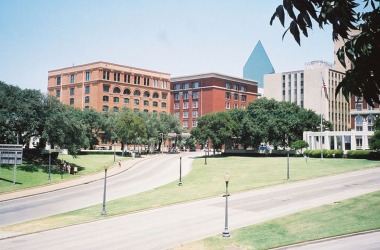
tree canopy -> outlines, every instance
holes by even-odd
[[[360,2],[353,0],[307,0],[303,1],[295,0],[283,0],[283,4],[277,7],[270,21],[271,26],[276,17],[285,28],[285,17],[286,13],[290,20],[289,25],[283,35],[290,31],[297,43],[301,44],[300,33],[308,38],[308,30],[313,28],[313,22],[317,23],[322,30],[325,25],[332,25],[332,36],[333,40],[344,39],[345,43],[337,52],[337,57],[340,62],[346,69],[346,75],[339,84],[336,90],[336,95],[341,89],[347,100],[349,100],[349,95],[362,96],[369,104],[380,103],[379,97],[380,93],[380,61],[377,59],[380,58],[380,0],[364,0]],[[345,62],[347,57],[351,63],[350,69]],[[353,34],[352,31],[359,31],[358,34]]]

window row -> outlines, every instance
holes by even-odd
[[[183,126],[183,128],[186,128],[184,129],[188,128],[188,121],[186,120],[182,122]],[[192,127],[197,127],[198,123],[198,121],[197,120],[193,120],[192,123]]]
[[[225,109],[231,109],[231,103],[227,102],[225,104]],[[234,103],[233,106],[233,108],[239,108],[239,104],[238,103]],[[245,109],[246,107],[245,103],[244,105],[243,103],[240,107],[241,109]]]
[[[118,87],[114,87],[112,91],[112,93],[117,94],[121,94],[121,89]],[[108,93],[110,92],[110,86],[108,85],[103,85],[103,92]],[[127,88],[125,88],[122,93],[125,95],[131,95],[131,90]],[[133,92],[134,97],[135,96],[141,96],[141,91],[137,89]],[[151,95],[152,94],[148,91],[143,91],[143,96],[146,97],[150,97]],[[157,92],[153,92],[152,97],[155,98],[159,98],[159,94]],[[167,99],[167,93],[162,93],[162,99]]]
[[[109,106],[105,105],[102,107],[102,111],[104,112],[108,112],[109,110]],[[113,107],[113,111],[116,112],[120,111],[119,110],[119,107],[115,107],[117,106]],[[144,109],[143,111],[144,113],[148,113],[149,111],[148,109]],[[135,107],[134,112],[138,112],[140,111],[137,107],[136,109]],[[151,111],[154,113],[158,113],[158,111],[156,110]],[[85,106],[85,109],[89,109],[89,106]],[[164,110],[162,113],[166,113]]]
[[[372,115],[368,115],[365,119],[363,116],[359,115],[355,117],[355,130],[358,131],[362,131],[364,130],[363,126],[365,121],[367,122],[367,130],[370,131],[374,131],[374,129],[375,117]]]
[[[182,90],[180,89],[186,90],[192,88],[199,88],[199,82],[194,82],[192,83],[182,83],[174,84],[173,86],[173,90]]]
[[[225,84],[225,88],[228,89],[232,89],[236,91],[240,91],[238,90],[245,92],[247,91],[247,87],[244,85],[233,84],[226,82]]]
[[[143,76],[134,75],[132,78],[130,74],[123,74],[119,72],[114,72],[113,74],[113,78],[112,80],[117,82],[121,82],[121,80],[126,83],[131,83],[131,79],[133,79],[133,83],[139,85],[142,83],[145,86],[150,86],[151,82],[153,87],[159,88],[159,80],[148,77],[141,77]],[[106,70],[104,71],[103,72],[103,80],[110,80],[110,78],[111,72]],[[163,89],[167,89],[168,87],[168,81],[162,81],[161,88]]]
[[[189,100],[189,92],[185,92],[181,93],[174,93],[174,100],[180,100],[180,97],[182,94],[183,100]],[[191,95],[192,99],[198,99],[199,97],[199,92],[192,92]]]
[[[234,100],[238,100],[239,98],[239,94],[233,94],[230,92],[226,92],[225,95],[225,99],[229,100],[230,99],[233,97]],[[245,102],[247,97],[245,96],[247,95],[241,95],[241,101]]]
[[[91,79],[91,73],[90,71],[86,71],[85,74],[85,81],[90,81]],[[70,75],[70,83],[75,83],[75,74],[73,73],[71,74]],[[56,84],[57,86],[61,85],[61,76],[57,76],[56,79]]]
[[[192,118],[197,118],[199,117],[198,112],[199,111],[192,111]],[[189,112],[185,111],[184,111],[182,115],[182,118],[189,118]],[[180,112],[174,112],[174,116],[178,118],[180,118]]]
[[[189,102],[183,102],[183,109],[189,109]],[[193,101],[192,104],[192,108],[198,108],[198,101]],[[176,102],[178,103],[174,103],[174,109],[180,109],[180,103]]]

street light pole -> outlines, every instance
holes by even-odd
[[[207,153],[208,147],[207,146],[208,142],[206,140],[204,151],[205,149],[205,163],[203,164],[207,165]]]
[[[179,181],[178,185],[181,186],[182,186],[182,156],[180,151],[179,155],[180,163],[180,174]]]
[[[230,177],[230,176],[227,172],[224,176],[225,181],[226,185],[226,191],[225,198],[226,196],[225,209],[225,228],[223,232],[223,237],[230,237],[230,234],[228,228],[228,185]]]
[[[290,148],[288,147],[286,148],[287,154],[287,179],[288,181],[290,177],[289,176],[290,173],[289,168],[289,152]]]
[[[164,143],[163,138],[163,133],[160,133],[162,138],[161,145],[161,154],[163,154],[163,147]]]
[[[101,215],[106,215],[106,189],[107,177],[107,173],[108,165],[109,164],[105,163],[104,168],[105,172],[104,185],[103,202],[103,208],[101,212]]]
[[[113,145],[114,151],[114,162],[116,162],[116,155],[115,148],[117,144],[116,141]]]
[[[51,152],[49,149],[49,169],[48,178],[48,182],[51,183]]]

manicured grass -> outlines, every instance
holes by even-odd
[[[380,190],[373,193],[349,199],[336,204],[326,205],[316,208],[266,222],[232,231],[230,238],[224,238],[220,235],[185,245],[175,249],[210,249],[268,249],[308,241],[376,229],[380,229]]]
[[[44,185],[49,185],[48,178],[48,158],[47,160],[38,164],[33,162],[27,163],[25,162],[21,165],[17,166],[16,179],[16,185],[13,184],[14,174],[14,165],[2,165],[0,172],[0,193],[13,191]],[[62,175],[54,160],[51,164],[51,184],[80,177],[81,176],[98,172],[104,170],[104,163],[108,163],[110,167],[114,164],[113,159],[113,155],[79,155],[76,159],[69,155],[60,155],[58,158],[64,160],[72,165],[72,167],[77,166],[78,168],[78,175],[71,175],[67,173]],[[116,156],[117,160],[123,160],[130,159],[124,157]],[[60,163],[62,161],[56,161]]]
[[[193,165],[192,172],[183,178],[183,186],[178,188],[177,181],[155,189],[146,192],[107,202],[107,217],[101,216],[100,212],[102,208],[101,204],[78,210],[12,226],[1,228],[1,230],[14,230],[28,232],[64,226],[82,222],[95,220],[125,214],[134,211],[153,208],[187,201],[216,196],[223,194],[225,187],[223,176],[227,172],[231,175],[230,184],[230,192],[233,193],[271,185],[279,184],[297,180],[302,180],[356,170],[378,166],[379,162],[373,161],[350,159],[326,159],[322,161],[318,159],[311,159],[307,162],[302,158],[290,158],[290,180],[286,180],[287,171],[286,164],[286,158],[262,158],[240,157],[214,157],[208,159],[208,164],[204,165],[204,158],[194,160]]]

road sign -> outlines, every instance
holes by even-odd
[[[22,164],[22,155],[23,147],[22,145],[10,144],[0,144],[0,171],[1,169],[1,164],[14,164],[14,177],[13,184],[16,184],[16,172],[17,170],[16,165],[18,165]]]

